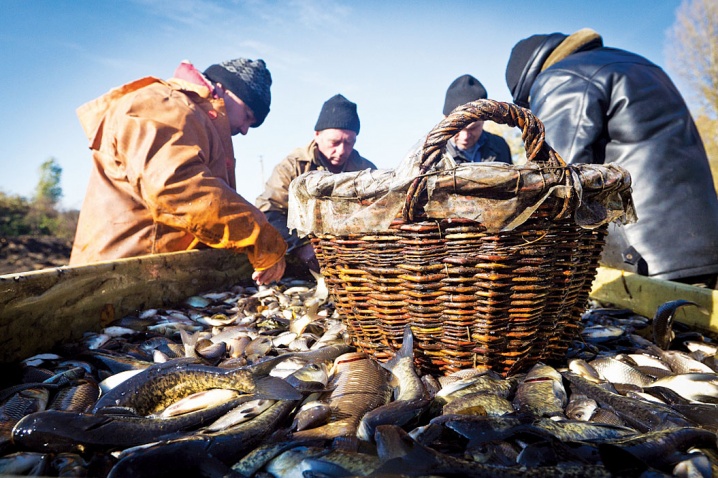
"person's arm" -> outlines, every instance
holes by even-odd
[[[279,233],[269,224],[263,214],[234,190],[211,169],[217,168],[216,161],[224,161],[224,158],[211,158],[207,155],[221,153],[221,146],[207,129],[211,126],[176,102],[169,102],[165,105],[135,105],[123,118],[117,133],[119,153],[127,156],[128,178],[138,190],[155,221],[190,233],[203,243],[215,248],[226,248],[245,253],[256,271],[268,270],[284,259],[286,244]]]

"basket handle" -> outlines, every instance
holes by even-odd
[[[403,215],[404,221],[413,221],[417,207],[418,199],[425,188],[428,178],[426,173],[440,161],[447,143],[453,136],[473,122],[483,120],[488,120],[514,127],[519,127],[522,131],[522,139],[524,143],[528,161],[544,162],[553,167],[562,167],[566,165],[562,158],[545,142],[545,131],[543,123],[528,110],[513,104],[486,99],[481,99],[458,107],[432,129],[427,136],[422,149],[420,172],[410,185],[403,209]]]

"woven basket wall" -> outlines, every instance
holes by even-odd
[[[585,308],[602,249],[607,225],[587,230],[576,225],[570,212],[574,198],[549,198],[521,225],[510,231],[490,232],[480,223],[464,219],[421,217],[421,207],[426,175],[421,175],[412,185],[407,196],[403,216],[394,221],[389,230],[376,233],[343,235],[313,234],[311,241],[340,316],[346,321],[354,346],[382,361],[390,359],[401,346],[404,325],[410,324],[415,337],[415,359],[424,372],[447,373],[472,367],[493,370],[506,375],[524,370],[539,361],[551,362],[563,358],[571,341],[580,333],[580,317]],[[448,139],[472,121],[488,119],[521,127],[529,161],[544,161],[551,167],[562,168],[567,166],[543,140],[543,125],[527,111],[513,105],[485,100],[467,105],[455,112],[430,133],[424,145],[422,172],[429,173],[438,160]]]

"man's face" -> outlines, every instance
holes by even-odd
[[[460,149],[465,150],[469,149],[474,146],[482,134],[483,130],[484,121],[477,121],[470,124],[465,128],[456,134],[453,138],[454,142]]]
[[[231,130],[233,136],[239,133],[246,135],[250,127],[254,124],[256,120],[252,111],[242,100],[229,90],[225,89],[220,85],[216,89],[218,96],[224,99],[227,114]]]
[[[333,172],[338,172],[348,159],[352,152],[356,141],[356,134],[354,131],[341,129],[327,129],[315,132],[315,141],[319,150],[331,165],[330,169]]]

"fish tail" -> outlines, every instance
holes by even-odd
[[[409,324],[405,326],[402,343],[402,346],[392,359],[380,365],[387,370],[392,371],[398,362],[399,363],[404,358],[409,358],[413,357],[413,341],[414,337]]]

